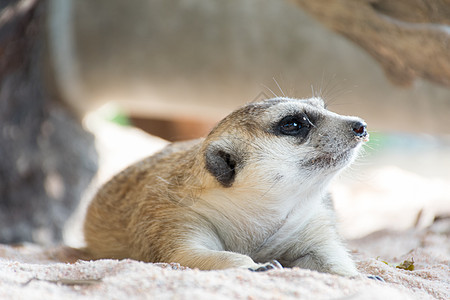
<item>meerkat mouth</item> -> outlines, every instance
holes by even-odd
[[[341,151],[337,151],[333,153],[324,153],[319,154],[315,157],[308,160],[302,164],[303,167],[326,168],[338,169],[344,167],[348,165],[352,162],[354,157],[357,155],[359,147],[363,143],[369,141],[369,136],[366,132],[363,136],[356,138],[356,143],[348,145],[347,149]]]
[[[355,148],[351,148],[337,154],[331,153],[324,154],[308,160],[302,164],[303,167],[312,168],[310,167],[319,168],[330,168],[343,167],[349,163],[353,156]]]

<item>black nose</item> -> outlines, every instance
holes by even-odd
[[[354,133],[357,137],[365,137],[367,134],[366,128],[367,126],[364,122],[358,121],[356,121],[352,123],[352,129]]]

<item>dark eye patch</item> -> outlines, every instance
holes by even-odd
[[[296,136],[305,137],[308,133],[311,127],[311,122],[305,114],[297,114],[291,115],[286,116],[279,121],[276,126],[275,130],[278,134],[292,136]]]

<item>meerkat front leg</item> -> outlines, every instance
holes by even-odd
[[[359,274],[353,261],[348,251],[342,243],[333,225],[326,222],[321,222],[321,218],[317,218],[315,222],[311,222],[299,235],[294,247],[289,247],[290,250],[283,255],[280,261],[285,267],[298,267],[316,270],[320,272],[329,273],[345,276],[355,276]]]
[[[309,251],[290,263],[289,264],[291,267],[295,266],[319,271],[320,272],[330,273],[350,277],[358,275],[358,272],[354,263],[345,247],[337,240],[333,240],[321,244],[317,244],[309,250]]]
[[[204,248],[197,247],[193,248],[188,248],[181,250],[175,251],[171,259],[172,260],[190,268],[197,268],[203,270],[213,270],[233,268],[245,268],[255,272],[266,271],[272,269],[282,268],[282,266],[276,261],[269,262],[264,264],[255,263],[249,256],[233,252],[215,250],[211,250]]]

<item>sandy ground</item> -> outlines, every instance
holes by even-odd
[[[0,299],[220,299],[450,299],[450,172],[450,144],[441,145],[430,142],[428,147],[419,147],[416,152],[411,145],[391,147],[381,155],[372,157],[366,156],[340,178],[332,188],[339,217],[341,221],[341,232],[346,239],[362,275],[356,278],[347,278],[295,268],[254,273],[247,270],[235,269],[219,271],[201,271],[184,268],[175,264],[153,264],[127,260],[80,261],[72,264],[61,262],[57,259],[58,248],[48,249],[32,244],[17,246],[0,245]],[[166,142],[146,137],[139,132],[114,128],[90,119],[87,125],[98,135],[98,148],[103,161],[96,186],[128,164],[162,147]],[[87,199],[69,223],[66,235],[66,245],[81,246],[80,229],[83,212],[87,203]],[[398,264],[406,260],[415,262],[413,271],[396,268]],[[383,278],[385,282],[366,278],[369,273]],[[86,199],[90,198],[97,187],[93,186]]]
[[[450,219],[445,219],[436,222],[428,228],[420,230],[410,230],[402,232],[379,232],[360,239],[348,242],[362,276],[353,279],[296,268],[256,273],[240,269],[234,269],[218,271],[201,271],[184,268],[174,264],[153,264],[127,260],[117,260],[81,261],[72,264],[57,262],[52,255],[55,250],[42,248],[35,245],[25,245],[18,247],[0,245],[0,299],[7,299],[195,299],[399,299],[450,299],[450,282],[449,251]],[[414,260],[415,269],[411,271],[396,268],[395,265],[405,260]],[[367,274],[379,275],[385,282],[365,278]],[[391,256],[388,249],[392,248],[396,251],[404,252],[399,256]]]

